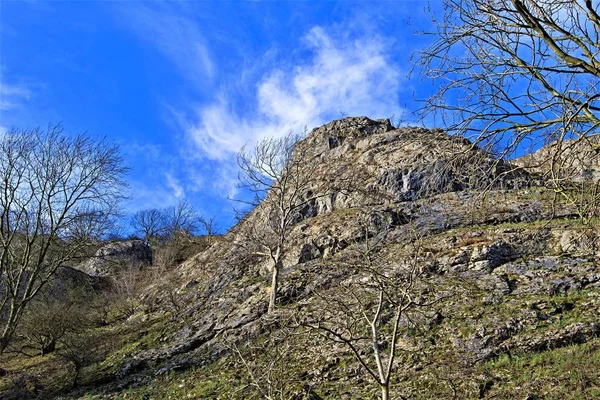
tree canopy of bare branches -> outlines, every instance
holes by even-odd
[[[146,209],[138,211],[131,216],[131,225],[135,232],[140,235],[146,243],[153,244],[160,240],[160,238],[164,236],[166,223],[164,211],[155,208],[151,209]]]
[[[422,109],[422,118],[433,120],[455,134],[463,135],[507,158],[518,156],[549,142],[559,143],[552,148],[551,155],[540,162],[548,166],[547,184],[564,197],[569,197],[569,186],[572,164],[563,162],[570,150],[585,145],[593,155],[600,147],[600,143],[597,139],[600,123],[600,58],[600,18],[598,2],[565,0],[443,0],[443,16],[439,17],[432,12],[433,32],[426,32],[435,38],[431,46],[416,54],[416,63],[425,77],[432,79],[437,88]]]
[[[435,79],[440,90],[431,97],[423,111],[443,118],[445,125],[457,133],[475,136],[480,142],[485,140],[501,146],[509,156],[528,140],[561,140],[571,138],[582,139],[597,132],[600,121],[600,107],[598,89],[600,81],[600,61],[598,57],[600,49],[600,18],[597,5],[593,1],[553,0],[445,0],[443,19],[433,19],[435,42],[419,54],[417,60],[426,77]]]
[[[202,217],[194,207],[187,200],[181,200],[174,206],[167,207],[162,209],[147,209],[141,210],[133,214],[131,218],[131,225],[137,234],[141,235],[146,242],[152,245],[182,236],[191,236],[203,232],[208,236],[215,235],[218,230],[217,224],[214,217]]]
[[[386,244],[385,232],[376,235],[368,222],[363,222],[361,226],[363,240],[354,244],[342,266],[347,269],[348,278],[341,282],[339,288],[316,294],[316,298],[321,301],[315,303],[319,308],[318,318],[303,320],[301,324],[330,341],[345,346],[379,389],[381,400],[390,399],[390,386],[395,368],[396,359],[400,351],[398,344],[402,340],[404,331],[412,324],[411,318],[424,310],[431,309],[436,300],[426,299],[423,295],[427,290],[425,269],[422,260],[419,232],[406,232],[413,241],[401,259],[386,259],[381,253]]]
[[[302,219],[302,210],[316,197],[312,189],[315,182],[314,166],[309,162],[309,154],[306,148],[297,145],[302,136],[290,133],[280,138],[264,138],[252,149],[243,148],[238,155],[238,164],[242,172],[240,176],[240,187],[249,191],[253,197],[247,203],[255,207],[255,215],[260,215],[262,219],[260,225],[252,224],[248,228],[249,241],[257,248],[255,254],[267,257],[271,260],[272,275],[269,305],[269,313],[275,309],[279,280],[279,274],[283,266],[289,230],[292,225]]]
[[[0,355],[4,350],[14,333],[25,308],[53,276],[59,267],[77,259],[91,239],[97,239],[106,233],[117,213],[124,185],[123,176],[126,171],[118,148],[102,140],[96,141],[86,134],[71,136],[64,134],[62,126],[49,126],[46,131],[13,129],[0,138]]]

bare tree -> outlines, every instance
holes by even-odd
[[[199,222],[203,230],[207,236],[213,236],[218,234],[219,228],[218,224],[215,217],[213,216],[211,217],[201,217],[199,218]]]
[[[13,335],[27,305],[34,299],[60,266],[77,259],[85,249],[90,239],[97,238],[105,234],[117,212],[117,205],[122,196],[124,168],[121,156],[117,147],[102,140],[97,141],[85,134],[70,136],[63,134],[62,126],[49,126],[48,131],[13,129],[0,138],[0,354],[5,350]]]
[[[166,227],[168,236],[173,238],[179,235],[192,235],[196,234],[201,224],[201,217],[195,208],[186,200],[180,200],[176,206],[166,208],[164,212],[166,217]]]
[[[31,349],[42,355],[48,354],[55,351],[57,343],[67,335],[79,333],[94,326],[99,318],[94,309],[95,293],[85,293],[89,287],[73,288],[56,293],[57,289],[49,288],[50,284],[31,302],[24,314],[17,331],[17,340],[25,340],[24,344],[20,347],[19,352],[27,354]]]
[[[73,388],[77,385],[82,369],[87,366],[101,359],[104,354],[101,353],[101,337],[95,332],[89,329],[74,333],[70,333],[61,338],[60,342],[61,346],[57,352],[59,357],[68,362],[72,369],[72,376],[71,387]]]
[[[310,162],[308,148],[297,145],[302,136],[291,133],[279,138],[267,138],[262,140],[251,150],[243,148],[238,155],[238,164],[242,171],[239,186],[250,191],[252,198],[247,203],[256,207],[252,214],[258,216],[254,223],[246,224],[248,239],[256,248],[253,253],[271,259],[271,289],[268,309],[270,314],[275,309],[278,290],[279,276],[285,259],[289,228],[303,218],[302,212],[310,201],[314,201],[315,165]]]
[[[224,340],[224,344],[231,352],[233,356],[233,361],[243,377],[243,386],[236,392],[242,392],[245,399],[264,399],[268,400],[301,399],[311,399],[311,388],[307,385],[302,385],[298,380],[297,374],[291,366],[294,361],[293,354],[299,350],[296,337],[298,333],[293,329],[285,327],[279,327],[279,329],[272,331],[268,336],[249,340],[242,344],[231,341]]]
[[[341,282],[340,286],[329,291],[316,294],[318,313],[308,313],[317,316],[315,320],[305,320],[300,323],[330,341],[344,345],[365,370],[371,379],[379,388],[382,400],[390,399],[390,385],[398,351],[398,343],[403,336],[403,331],[411,325],[414,316],[432,306],[436,302],[425,299],[425,269],[421,257],[420,241],[417,237],[409,246],[399,262],[396,256],[386,260],[380,253],[385,247],[385,232],[377,234],[377,229],[372,229],[365,222],[362,226],[361,242],[355,244],[342,264],[346,269],[348,278]]]
[[[417,55],[416,61],[426,77],[434,79],[439,88],[422,109],[423,118],[434,118],[452,132],[474,139],[476,143],[494,148],[501,156],[512,157],[545,143],[572,141],[571,145],[556,145],[547,157],[550,185],[568,198],[569,192],[565,187],[568,180],[562,171],[561,153],[577,144],[583,144],[595,153],[600,149],[600,141],[593,137],[599,133],[600,117],[600,96],[598,89],[600,82],[600,22],[599,5],[591,1],[554,0],[443,0],[444,16],[438,19],[432,12],[435,31],[428,33],[435,37],[434,43]]]
[[[166,216],[164,211],[155,208],[151,209],[141,210],[133,214],[131,220],[131,224],[135,231],[143,236],[144,241],[149,244],[155,244],[165,235],[166,223]]]
[[[112,295],[115,309],[125,318],[129,317],[134,314],[139,304],[138,293],[143,283],[142,281],[141,266],[135,264],[128,266],[124,266],[120,268],[118,273],[111,281],[111,285],[109,295]]]
[[[159,209],[147,209],[136,212],[131,219],[131,224],[135,231],[142,236],[149,243],[156,244],[186,236],[192,236],[197,234],[201,228],[213,230],[216,225],[213,219],[207,220],[201,217],[197,211],[186,199],[178,201],[177,205]]]

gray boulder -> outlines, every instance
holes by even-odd
[[[141,240],[125,240],[127,241],[113,242],[108,244],[100,248],[91,259],[85,262],[78,267],[81,270],[92,276],[97,276],[104,277],[113,276],[123,269],[132,268],[138,268],[150,265],[152,262],[152,252],[150,247]]]

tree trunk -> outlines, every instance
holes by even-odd
[[[268,311],[269,314],[273,313],[275,309],[275,304],[277,296],[278,288],[279,274],[280,266],[280,262],[276,262],[273,268],[272,275],[272,280],[271,287],[269,304]]]
[[[13,336],[15,329],[16,321],[15,323],[16,317],[15,308],[14,304],[11,304],[11,308],[9,316],[7,320],[2,322],[4,327],[0,336],[0,355],[2,355],[8,346]]]
[[[55,351],[56,347],[56,341],[57,340],[53,339],[47,343],[41,345],[41,355],[43,356],[51,353]]]
[[[79,363],[74,363],[74,372],[71,384],[71,389],[73,389],[76,387],[77,383],[81,370],[81,365],[77,364]]]
[[[389,398],[389,388],[388,384],[380,384],[381,394],[381,399],[384,400],[388,400]]]
[[[0,355],[2,355],[8,346],[9,342],[9,341],[8,337],[0,337]]]

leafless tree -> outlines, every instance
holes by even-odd
[[[80,333],[94,326],[98,319],[94,309],[95,298],[93,293],[86,293],[85,289],[90,287],[70,288],[59,293],[54,290],[48,290],[48,284],[30,304],[24,314],[17,331],[18,341],[24,341],[23,345],[19,347],[19,352],[28,354],[31,349],[42,355],[48,354],[55,351],[57,343],[67,335]]]
[[[319,308],[319,313],[307,313],[318,316],[300,323],[330,341],[344,345],[366,371],[368,375],[379,387],[382,400],[390,399],[390,386],[399,349],[398,343],[404,336],[404,331],[413,324],[413,316],[432,308],[436,300],[427,299],[422,295],[427,292],[425,274],[426,269],[422,260],[420,241],[418,237],[407,247],[406,253],[399,261],[396,256],[387,259],[380,254],[386,245],[385,233],[377,233],[377,229],[372,229],[365,222],[362,226],[361,242],[354,244],[342,263],[347,272],[348,278],[342,281],[339,287],[317,294],[315,306]]]
[[[267,336],[239,343],[224,341],[225,346],[230,350],[233,356],[233,361],[243,377],[243,386],[237,391],[243,393],[243,398],[252,399],[281,400],[290,399],[311,399],[310,387],[302,385],[297,379],[297,375],[291,367],[294,353],[300,350],[297,346],[299,332],[292,328],[281,327]]]
[[[256,248],[254,254],[270,258],[271,263],[271,289],[268,309],[270,314],[275,309],[279,282],[279,276],[285,259],[289,228],[303,218],[302,213],[309,203],[315,199],[314,186],[316,177],[315,164],[310,162],[310,153],[306,147],[297,145],[302,136],[289,133],[281,138],[272,137],[261,140],[251,151],[244,147],[238,155],[238,164],[242,172],[240,176],[240,187],[250,191],[252,197],[247,203],[257,208],[247,216],[255,216],[254,222],[246,224],[248,239]]]
[[[153,209],[140,210],[132,215],[131,224],[135,231],[143,236],[144,241],[149,244],[155,244],[165,235],[166,223],[166,214],[161,210],[155,208]]]
[[[202,228],[202,229],[207,236],[213,236],[217,234],[218,234],[219,228],[218,224],[215,217],[213,216],[211,217],[200,217],[199,222]]]
[[[136,212],[131,219],[131,224],[135,231],[142,236],[146,242],[155,245],[171,240],[178,240],[184,237],[189,237],[198,234],[201,229],[207,231],[207,234],[214,234],[216,223],[214,218],[207,219],[200,216],[199,212],[185,199],[178,202],[177,205],[168,207],[161,209],[147,209]]]
[[[72,388],[76,386],[82,370],[85,367],[96,362],[106,355],[101,353],[101,337],[95,332],[89,329],[78,332],[66,334],[60,341],[61,346],[57,352],[59,357],[68,362],[72,369],[72,379],[71,386]]]
[[[60,266],[77,259],[85,249],[90,240],[102,236],[110,227],[122,194],[124,183],[122,179],[125,171],[119,149],[103,140],[95,140],[86,134],[71,136],[64,135],[62,126],[49,126],[46,131],[12,129],[0,138],[0,354],[5,350],[13,335],[27,305],[34,299]]]
[[[549,184],[565,197],[569,197],[563,159],[565,149],[580,144],[587,146],[595,154],[600,148],[600,142],[597,138],[600,122],[600,95],[597,90],[600,83],[600,21],[599,6],[592,1],[553,0],[443,0],[443,15],[440,19],[432,12],[434,42],[424,51],[417,53],[416,62],[426,77],[434,80],[439,87],[422,108],[423,119],[433,118],[453,133],[465,136],[496,151],[502,156],[511,158],[549,142],[560,142],[545,160],[549,165]]]
[[[121,267],[116,275],[111,281],[111,286],[108,295],[112,295],[114,307],[123,317],[127,318],[134,314],[138,306],[139,301],[137,296],[143,283],[143,276],[141,272],[141,265],[126,265]]]
[[[178,235],[195,235],[200,227],[201,217],[195,208],[186,200],[181,200],[176,206],[168,207],[165,211],[167,233],[169,237],[174,237]]]

